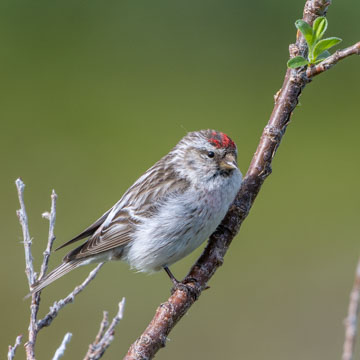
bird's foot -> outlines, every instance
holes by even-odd
[[[183,282],[179,282],[173,283],[174,285],[171,290],[171,294],[173,294],[178,290],[185,292],[190,295],[193,299],[195,301],[199,298],[201,291],[196,280],[197,279],[192,279],[188,278],[190,279],[184,279],[184,281]]]
[[[173,286],[171,290],[171,294],[174,294],[176,290],[179,290],[188,293],[193,299],[195,301],[197,300],[199,296],[201,291],[199,287],[196,279],[192,278],[185,278],[183,282],[178,281],[172,273],[168,267],[164,267],[165,272],[167,273],[173,284]]]

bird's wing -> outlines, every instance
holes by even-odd
[[[166,167],[162,165],[164,162],[159,161],[134,183],[127,191],[120,200],[107,214],[106,219],[103,219],[101,224],[87,242],[67,254],[64,260],[69,261],[99,254],[117,247],[125,245],[131,241],[136,225],[142,222],[144,218],[149,218],[156,214],[168,197],[184,192],[189,186],[189,182],[185,179],[180,179],[175,174],[170,166]]]
[[[54,250],[56,251],[73,243],[77,241],[87,237],[95,233],[97,229],[101,226],[109,214],[111,212],[112,208],[105,213],[97,220],[87,228],[78,235],[60,246]]]

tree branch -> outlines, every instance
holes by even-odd
[[[58,360],[64,355],[66,348],[67,344],[70,342],[72,335],[69,331],[68,333],[66,333],[60,346],[56,351],[52,359],[53,360]]]
[[[108,319],[108,313],[109,312],[105,311],[103,313],[103,319],[102,319],[98,333],[96,336],[95,340],[92,344],[92,345],[96,344],[95,345],[99,343],[102,337],[103,337],[107,327],[108,327],[109,324]]]
[[[25,207],[24,198],[24,191],[25,185],[19,177],[15,182],[17,187],[20,206],[20,210],[17,211],[17,215],[22,228],[23,235],[23,239],[25,254],[25,258],[26,268],[25,272],[28,280],[29,288],[31,288],[31,285],[35,283],[36,279],[36,274],[34,271],[33,263],[33,259],[31,251],[31,247],[32,243],[29,231],[28,224],[28,220]],[[34,347],[36,342],[37,332],[36,323],[36,319],[39,307],[40,299],[40,293],[35,293],[37,294],[32,294],[32,298],[30,308],[30,319],[28,331],[28,340],[25,344],[26,354],[28,360],[35,360],[35,352]]]
[[[354,353],[357,329],[357,317],[359,312],[360,292],[360,258],[358,261],[353,288],[350,295],[350,300],[348,310],[348,315],[344,322],[345,326],[345,339],[344,343],[343,350],[342,360],[352,360]]]
[[[55,223],[56,219],[56,207],[57,195],[54,190],[52,190],[51,199],[51,209],[50,213],[46,212],[42,214],[42,217],[48,220],[49,220],[49,228],[48,241],[47,246],[43,254],[43,261],[40,272],[39,279],[40,280],[45,276],[48,266],[48,264],[53,244],[56,238],[54,234]]]
[[[44,326],[49,326],[58,314],[61,309],[68,304],[73,302],[76,296],[85,289],[85,288],[95,277],[104,263],[99,263],[97,267],[90,272],[87,278],[66,297],[54,303],[49,312],[43,319],[37,321],[37,316],[40,304],[40,292],[31,294],[30,317],[30,321],[28,331],[29,335],[28,340],[25,344],[26,356],[28,360],[35,360],[35,346],[38,333]],[[20,178],[15,181],[17,188],[20,205],[20,209],[17,213],[23,232],[24,245],[25,253],[26,271],[29,287],[37,280],[37,276],[34,270],[33,261],[31,250],[31,239],[28,226],[28,220],[25,207],[24,198],[24,191],[25,185]],[[56,205],[57,195],[53,189],[51,197],[51,209],[50,213],[46,212],[41,216],[49,220],[49,232],[47,245],[43,255],[43,259],[39,279],[45,276],[47,270],[52,247],[55,240],[54,232],[56,216]],[[96,359],[100,358],[110,344],[113,338],[114,329],[119,320],[122,318],[125,299],[118,305],[121,306],[117,315],[114,319],[109,328],[102,336],[99,341],[102,352]],[[71,334],[67,333],[64,338],[61,345],[56,352],[53,359],[59,359],[64,353],[67,344],[71,338]],[[9,346],[8,359],[14,359],[15,352],[21,341],[22,335],[17,337],[14,347]]]
[[[101,323],[99,331],[93,343],[89,345],[89,349],[87,353],[84,358],[84,360],[96,360],[100,359],[106,350],[110,345],[114,338],[115,327],[123,317],[125,302],[125,297],[119,304],[119,308],[118,312],[112,321],[110,325],[106,331],[105,330],[108,325],[108,313],[104,311],[103,319]]]
[[[26,273],[28,279],[29,287],[35,282],[36,278],[34,271],[32,254],[31,253],[31,248],[32,242],[29,231],[28,224],[28,220],[25,207],[24,198],[24,191],[25,185],[19,177],[15,182],[17,187],[20,206],[20,210],[17,210],[17,215],[22,228],[23,236],[23,240],[25,253]]]
[[[338,50],[333,54],[317,65],[310,67],[307,68],[306,74],[308,78],[311,78],[324,72],[328,70],[335,65],[341,60],[347,58],[348,56],[355,55],[360,55],[360,42],[357,42],[357,43],[349,47],[342,50]]]
[[[272,173],[271,164],[289,122],[292,113],[298,103],[298,99],[302,90],[311,79],[306,74],[304,68],[294,70],[287,69],[282,87],[277,95],[274,108],[268,123],[264,129],[258,146],[246,175],[242,183],[241,188],[226,216],[214,234],[210,237],[209,242],[202,254],[183,281],[184,287],[175,289],[169,299],[158,307],[152,320],[141,336],[133,343],[124,359],[129,360],[151,359],[160,348],[165,346],[167,337],[171,330],[182,317],[206,287],[208,282],[219,266],[223,263],[223,259],[233,239],[238,232],[242,223],[247,216],[265,179]],[[311,25],[316,18],[326,14],[330,1],[322,0],[307,0],[304,8],[303,19]],[[301,33],[298,31],[296,43],[289,46],[291,58],[298,55],[306,56],[307,51],[306,42]]]
[[[21,343],[21,342],[23,335],[18,335],[20,336],[17,336],[14,346],[9,345],[8,352],[8,360],[10,360],[14,359],[16,350],[17,348]]]
[[[83,283],[78,286],[67,296],[63,299],[56,301],[52,307],[50,307],[50,310],[46,316],[42,319],[37,322],[37,329],[38,331],[44,327],[49,326],[52,322],[58,315],[59,311],[68,304],[74,302],[76,295],[83,291],[88,284],[95,278],[100,269],[105,263],[100,263],[90,272],[88,276],[83,282]]]

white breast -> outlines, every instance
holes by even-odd
[[[240,171],[237,170],[228,178],[213,182],[201,190],[192,188],[182,194],[169,198],[160,208],[158,213],[154,216],[145,220],[135,232],[134,239],[128,246],[124,254],[124,260],[128,262],[131,267],[143,272],[151,272],[160,270],[163,266],[169,266],[187,255],[203,243],[214,231],[224,217],[229,207],[233,201],[240,187],[242,177]]]

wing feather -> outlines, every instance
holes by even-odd
[[[66,262],[61,264],[56,268],[49,273],[46,277],[42,279],[31,287],[31,292],[24,297],[27,298],[32,295],[32,294],[41,290],[45,287],[49,285],[51,283],[79,266],[81,266],[81,262],[75,261],[71,262]]]
[[[73,243],[77,241],[87,237],[95,233],[95,232],[103,223],[109,214],[112,209],[110,209],[91,225],[78,235],[60,246],[55,249],[55,251],[56,251]]]
[[[71,261],[76,259],[80,259],[99,254],[104,252],[127,244],[132,241],[132,236],[136,227],[144,218],[148,218],[154,216],[167,198],[176,194],[184,192],[189,186],[189,182],[185,179],[179,179],[178,175],[176,176],[172,167],[167,165],[166,157],[154,165],[129,188],[117,204],[92,225],[75,238],[62,246],[64,246],[87,236],[86,234],[92,235],[87,242],[72,251],[65,256],[64,261]]]

